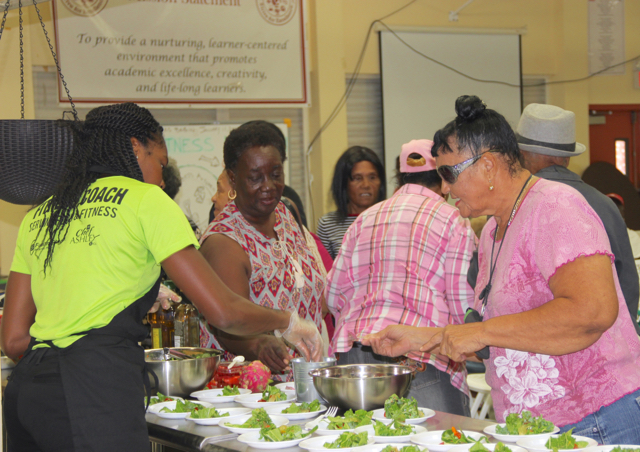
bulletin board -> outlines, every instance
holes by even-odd
[[[164,126],[164,136],[169,156],[177,161],[182,180],[182,185],[175,199],[185,214],[195,222],[202,232],[206,228],[212,203],[211,199],[217,188],[217,179],[224,168],[223,159],[223,149],[224,141],[231,131],[241,124]],[[277,125],[283,133],[288,143],[288,127],[283,123]],[[290,170],[285,172],[285,182],[288,183]]]
[[[108,103],[124,101],[168,105],[240,105],[290,104],[300,106],[308,103],[308,73],[306,61],[303,0],[138,0],[52,0],[57,51],[62,70],[76,103]],[[59,102],[67,102],[66,94],[59,85]]]

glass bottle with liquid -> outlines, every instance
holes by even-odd
[[[175,310],[172,304],[165,310],[161,305],[155,313],[150,313],[146,316],[151,327],[152,348],[172,347],[174,344],[174,335],[175,325],[174,321],[175,317]],[[167,280],[162,283],[172,290],[176,291],[176,285],[171,281]]]
[[[200,347],[199,332],[199,315],[197,310],[186,297],[183,296],[182,302],[178,307],[175,314],[175,330],[174,343],[175,347]]]

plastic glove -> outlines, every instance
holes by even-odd
[[[154,313],[162,306],[163,309],[168,309],[171,305],[170,301],[176,302],[180,302],[182,298],[166,286],[164,284],[160,284],[159,292],[156,300],[154,304],[148,312],[149,313]]]
[[[323,340],[315,324],[309,320],[304,320],[300,318],[297,312],[291,312],[289,327],[283,332],[276,330],[275,332],[277,336],[281,336],[295,347],[308,361],[317,362],[322,359],[323,351]]]

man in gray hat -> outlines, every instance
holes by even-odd
[[[538,177],[567,184],[581,193],[603,222],[615,257],[615,265],[622,291],[637,332],[640,334],[640,328],[637,323],[639,297],[640,295],[639,280],[627,231],[626,225],[615,204],[606,196],[593,187],[583,182],[580,176],[568,169],[569,159],[584,152],[585,146],[575,141],[575,114],[556,106],[541,104],[529,104],[523,111],[516,130],[516,135],[523,158],[522,166]]]

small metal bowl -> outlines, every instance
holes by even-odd
[[[202,353],[212,353],[210,357],[167,361],[166,362],[163,349],[155,349],[145,350],[145,358],[147,369],[154,372],[158,378],[158,386],[155,387],[153,378],[150,374],[152,389],[166,395],[182,397],[188,397],[191,393],[204,388],[211,379],[220,361],[222,353],[218,350],[190,347],[180,347],[175,349],[187,355],[193,356]]]
[[[314,386],[320,395],[331,404],[344,410],[351,409],[355,410],[359,409],[370,410],[382,408],[386,399],[396,393],[400,398],[408,392],[412,379],[412,369],[408,366],[385,364],[356,364],[327,367],[311,371],[309,374],[313,379]]]

